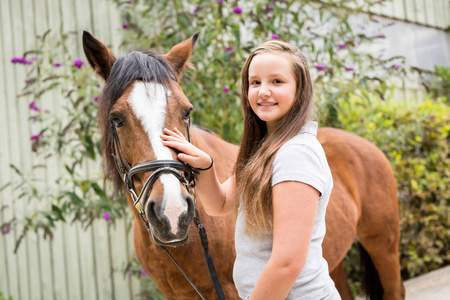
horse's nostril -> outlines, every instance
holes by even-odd
[[[148,205],[147,216],[150,219],[154,220],[158,219],[159,214],[160,215],[159,211],[160,209],[160,205],[159,205],[155,202],[154,201],[150,201]]]

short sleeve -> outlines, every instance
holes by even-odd
[[[327,185],[326,176],[321,161],[319,157],[312,148],[306,145],[296,144],[291,144],[282,146],[277,153],[275,158],[273,167],[272,186],[276,185],[278,183],[286,181],[296,181],[308,184],[318,190],[322,196],[325,192]]]

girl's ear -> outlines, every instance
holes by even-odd
[[[83,46],[84,52],[88,61],[90,65],[97,74],[106,81],[110,74],[113,65],[116,59],[113,53],[101,42],[94,37],[88,32],[84,30],[82,39],[83,41]]]
[[[169,62],[174,70],[177,81],[179,81],[183,72],[185,68],[193,68],[189,62],[192,52],[194,46],[198,38],[199,33],[197,31],[193,36],[186,40],[174,46],[165,56],[165,57]]]

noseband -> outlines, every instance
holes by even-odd
[[[193,195],[195,215],[193,220],[197,227],[201,240],[209,272],[217,295],[219,300],[226,300],[223,292],[209,252],[206,231],[200,221],[197,209],[195,208],[196,204],[195,185],[195,169],[186,164],[176,160],[157,160],[144,162],[131,167],[124,157],[114,123],[110,119],[109,123],[111,139],[111,154],[115,162],[116,168],[133,200],[133,205],[138,211],[141,219],[154,240],[157,240],[145,215],[143,203],[149,194],[155,182],[162,174],[167,173],[174,175],[186,188],[189,193]],[[139,194],[135,190],[133,178],[136,174],[145,172],[153,172],[146,180]],[[203,300],[207,300],[205,297],[188,276],[170,253],[164,246],[160,246],[168,255]],[[189,118],[186,128],[188,142],[191,142],[190,137],[190,128],[189,130],[190,119]]]

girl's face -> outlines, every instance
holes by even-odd
[[[254,56],[249,67],[249,84],[248,95],[249,103],[253,111],[261,120],[266,122],[268,131],[275,127],[278,121],[282,119],[292,107],[295,100],[296,90],[296,80],[293,73],[291,62],[283,55],[264,53]]]

